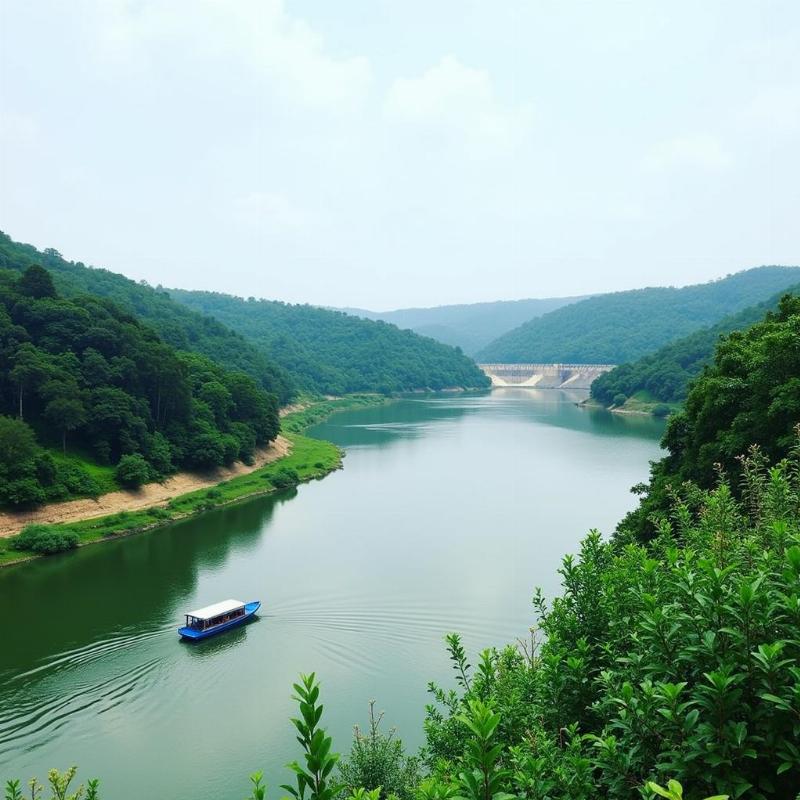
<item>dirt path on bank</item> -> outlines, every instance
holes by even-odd
[[[280,435],[270,445],[257,451],[253,465],[248,466],[238,462],[231,467],[223,467],[208,473],[179,472],[162,483],[149,484],[136,491],[117,491],[103,495],[96,500],[82,499],[50,504],[36,510],[21,512],[0,512],[0,538],[13,535],[29,524],[43,524],[66,523],[127,511],[135,511],[167,503],[172,498],[197,490],[211,487],[222,481],[247,474],[288,454],[292,444]]]

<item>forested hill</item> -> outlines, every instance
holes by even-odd
[[[453,346],[459,346],[465,353],[472,355],[503,334],[534,318],[584,298],[580,297],[529,299],[440,306],[428,308],[410,308],[384,312],[376,312],[360,309],[339,309],[349,314],[390,323],[402,329],[411,329],[420,334]]]
[[[551,312],[521,326],[499,338],[478,353],[476,359],[482,362],[536,362],[621,363],[635,360],[672,341],[768,298],[800,280],[800,267],[765,266],[744,271],[712,282],[680,288],[649,288],[596,296]]]
[[[243,372],[226,370],[200,354],[179,352],[162,341],[156,332],[108,300],[91,295],[59,297],[50,273],[36,264],[21,273],[0,269],[0,506],[28,506],[75,495],[96,495],[100,490],[84,466],[59,463],[42,445],[65,451],[70,443],[80,443],[80,453],[95,463],[117,465],[117,482],[134,486],[169,474],[179,467],[202,469],[253,458],[256,447],[274,439],[279,427],[276,399]]]
[[[306,305],[294,305],[273,301],[244,299],[217,293],[170,290],[173,298],[202,313],[212,315],[266,351],[269,357],[290,373],[303,389],[329,394],[339,394],[358,391],[396,392],[421,389],[480,388],[487,386],[489,381],[473,362],[458,350],[433,340],[383,322],[362,319],[339,312]]]
[[[673,403],[682,402],[686,397],[689,384],[713,358],[715,348],[720,337],[736,330],[743,330],[762,320],[768,311],[776,309],[783,294],[788,293],[800,295],[800,283],[775,295],[769,300],[726,317],[714,326],[707,327],[665,345],[656,352],[629,363],[623,364],[596,379],[591,386],[591,396],[605,405],[611,405],[620,394],[628,398],[642,392],[647,393],[649,402]]]
[[[151,324],[165,342],[179,350],[198,352],[229,368],[241,370],[255,378],[263,388],[277,396],[282,403],[292,398],[294,387],[291,378],[256,347],[215,319],[202,315],[172,300],[166,292],[132,280],[108,270],[88,267],[80,262],[71,262],[64,259],[53,249],[41,251],[30,245],[15,242],[0,231],[0,268],[22,272],[32,263],[38,264],[50,271],[61,294],[70,297],[87,293],[112,300],[121,308]]]

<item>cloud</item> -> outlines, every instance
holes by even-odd
[[[692,136],[678,137],[663,141],[654,146],[644,158],[644,168],[654,172],[666,172],[683,169],[700,170],[711,172],[720,171],[730,167],[732,158],[715,136],[703,134]]]
[[[350,107],[364,102],[372,80],[370,62],[363,56],[335,56],[328,53],[324,38],[306,22],[288,14],[282,0],[238,0],[232,3],[221,0],[89,0],[99,31],[97,52],[112,70],[125,70],[138,73],[150,70],[158,77],[184,71],[194,75],[195,62],[202,61],[224,67],[239,66],[265,81],[284,98],[300,105],[331,108]]]
[[[523,142],[531,120],[531,112],[528,106],[503,106],[497,98],[488,72],[466,66],[452,55],[447,55],[419,77],[396,79],[386,95],[384,110],[387,118],[416,127],[423,131],[438,132],[447,143],[459,142],[468,149],[502,152],[513,149]]]

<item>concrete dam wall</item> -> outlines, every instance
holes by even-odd
[[[483,372],[490,377],[493,387],[588,389],[598,376],[613,369],[616,365],[598,364],[478,364]]]

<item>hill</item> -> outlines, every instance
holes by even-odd
[[[622,363],[635,360],[678,338],[689,334],[768,298],[800,280],[800,267],[765,266],[744,271],[707,283],[679,288],[671,287],[648,288],[596,296],[556,310],[524,324],[494,341],[476,355],[477,361],[502,363],[529,362]]]
[[[91,473],[78,463],[54,460],[41,446],[59,447],[65,453],[68,440],[79,442],[83,451],[99,464],[117,464],[115,477],[120,484],[134,487],[169,474],[179,467],[202,469],[253,458],[256,447],[275,439],[279,428],[276,398],[261,389],[253,378],[240,371],[228,371],[200,354],[179,352],[161,340],[157,332],[108,300],[90,294],[69,298],[59,296],[49,272],[34,264],[21,273],[0,269],[0,416],[0,459],[0,505],[23,507],[77,495],[94,495],[101,490]]]
[[[290,374],[300,387],[309,391],[330,394],[364,391],[388,392],[454,388],[482,388],[488,386],[488,380],[472,361],[456,349],[385,322],[363,319],[337,311],[306,305],[294,305],[273,301],[240,298],[218,293],[171,290],[171,297],[199,312],[212,315],[247,338]]]
[[[724,318],[715,325],[700,330],[666,345],[655,352],[633,362],[623,364],[596,379],[591,386],[591,397],[605,405],[611,405],[620,394],[628,398],[643,392],[648,395],[653,403],[679,403],[686,399],[689,384],[713,358],[715,348],[720,337],[736,330],[743,330],[762,320],[768,311],[776,309],[784,292],[780,292],[766,301]],[[800,284],[787,288],[786,292],[800,295]]]
[[[532,319],[582,299],[583,297],[528,299],[442,306],[429,308],[410,308],[384,312],[376,312],[359,309],[339,309],[346,313],[370,319],[391,323],[402,329],[409,329],[449,345],[458,347],[471,356],[503,334]]]
[[[652,466],[649,484],[633,487],[642,498],[639,508],[629,514],[619,527],[618,534],[646,540],[659,532],[653,518],[667,513],[678,497],[687,510],[698,510],[697,499],[684,482],[691,482],[703,488],[711,488],[724,476],[730,479],[735,495],[740,496],[757,511],[752,499],[759,487],[772,489],[772,506],[780,509],[782,487],[765,474],[764,464],[777,462],[793,453],[800,456],[800,297],[787,294],[781,297],[776,311],[769,311],[764,319],[744,330],[736,330],[718,340],[712,361],[692,383],[682,411],[670,418],[662,443],[668,454]],[[739,456],[749,454],[750,468]]]
[[[16,242],[0,231],[0,268],[22,272],[31,264],[40,264],[52,274],[59,293],[66,297],[73,297],[86,293],[113,300],[120,308],[152,325],[164,342],[179,350],[196,352],[230,368],[241,370],[255,378],[264,389],[276,395],[283,404],[293,397],[295,389],[291,378],[273,363],[256,347],[215,319],[198,313],[172,300],[166,292],[105,269],[88,267],[84,263],[67,261],[54,249],[38,250],[33,246]]]

